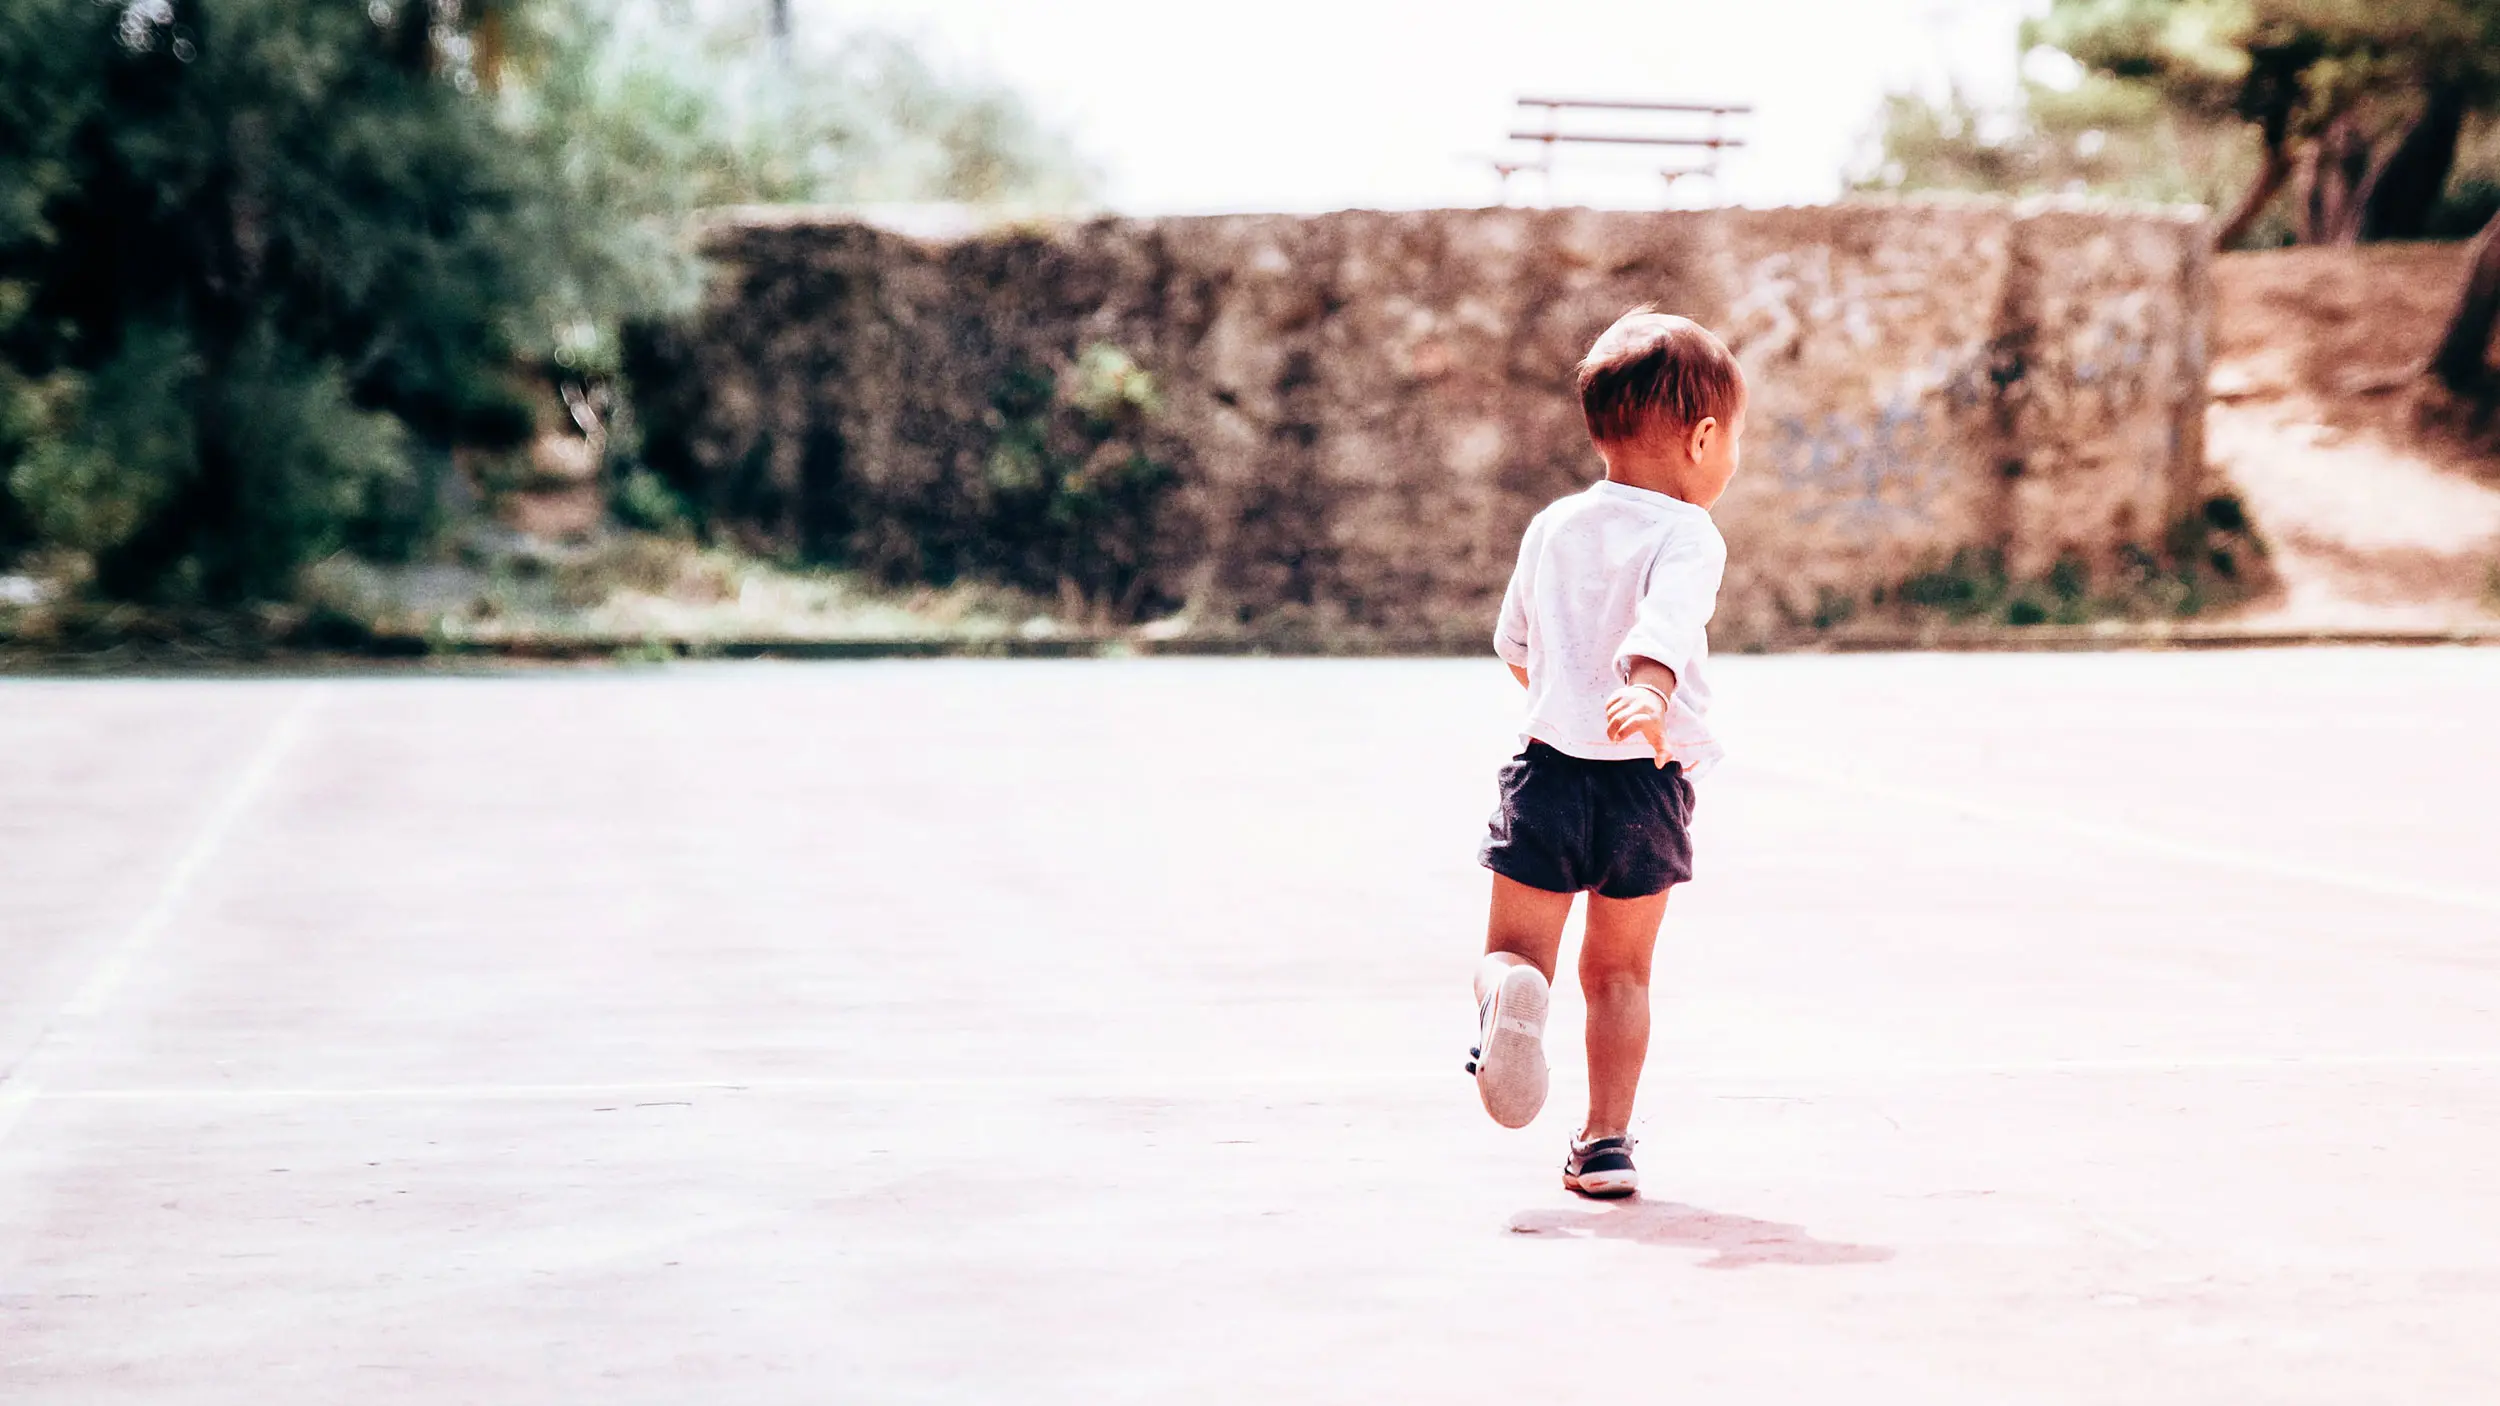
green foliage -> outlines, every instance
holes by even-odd
[[[1949,561],[1930,565],[1902,581],[1890,594],[1900,605],[1936,612],[1956,621],[1978,618],[1996,610],[2007,596],[2008,582],[2001,553],[1964,548],[1955,552]]]
[[[1963,548],[1948,558],[1932,559],[1889,589],[1873,592],[1869,605],[1905,620],[1938,619],[1957,625],[2080,625],[2103,619],[2189,618],[2220,604],[2246,597],[2252,587],[2251,566],[2265,553],[2238,498],[2215,496],[2172,527],[2157,546],[2122,546],[2100,570],[2082,556],[2063,555],[2038,577],[2014,577],[1999,551]],[[1835,629],[1864,614],[1855,601],[1826,589],[1821,593],[1810,621],[1816,629]]]
[[[1877,124],[1877,153],[1851,181],[1861,191],[1947,190],[2002,194],[2089,193],[2160,202],[2220,204],[2235,196],[2255,168],[2255,155],[2236,124],[2175,111],[2141,88],[2102,77],[2087,77],[2069,90],[2027,83],[2022,107],[2011,113],[1984,112],[1957,91],[1938,104],[1911,93],[1888,97]]]
[[[696,516],[682,497],[665,479],[650,469],[636,464],[619,475],[611,503],[612,511],[625,526],[677,538],[692,534]]]
[[[1817,588],[1817,599],[1809,621],[1815,630],[1829,630],[1845,624],[1858,614],[1859,604],[1855,596],[1826,585]]]
[[[614,216],[598,207],[550,213],[543,150],[508,129],[461,61],[470,39],[440,12],[250,0],[218,4],[20,0],[0,33],[0,85],[45,120],[0,130],[0,164],[33,174],[41,200],[15,203],[0,230],[0,279],[23,289],[0,340],[19,412],[3,455],[17,518],[39,542],[95,554],[102,586],[125,595],[227,602],[284,595],[300,563],[345,541],[415,476],[408,440],[512,439],[529,423],[507,370],[547,345],[576,288],[601,286],[596,230]]]
[[[1879,118],[1880,153],[1856,177],[1860,188],[2088,192],[2237,208],[2245,197],[2260,201],[2232,234],[2254,244],[2388,234],[2408,238],[2454,227],[2463,215],[2442,205],[2460,121],[2500,100],[2500,0],[2053,0],[2023,27],[2026,70],[2073,68],[2055,83],[2027,82],[2015,112],[1979,114],[1957,95],[1940,105],[1912,96],[1894,96]],[[2264,214],[2275,191],[2297,183],[2300,197],[2289,213]],[[2469,161],[2455,167],[2462,181],[2500,175],[2500,167]]]
[[[753,7],[746,24],[709,24],[662,0],[625,0],[602,11],[600,41],[576,51],[564,72],[565,100],[577,117],[569,127],[619,171],[649,190],[667,189],[676,208],[753,204],[943,202],[1063,209],[1086,198],[1092,178],[1062,137],[1041,126],[1013,91],[977,77],[944,73],[906,43],[870,33],[778,55],[761,32],[762,6]]]
[[[16,429],[25,446],[5,484],[39,540],[91,555],[116,548],[136,534],[156,509],[191,476],[196,460],[196,434],[190,406],[200,378],[200,361],[184,332],[160,326],[132,327],[119,353],[90,376],[62,369],[39,383],[18,385]]]
[[[302,564],[344,546],[385,556],[422,547],[438,513],[452,449],[510,450],[533,434],[556,381],[581,405],[617,373],[619,327],[690,310],[702,273],[689,236],[701,205],[742,200],[1047,198],[1082,186],[1066,151],[1002,91],[941,76],[897,44],[865,41],[784,66],[658,9],[565,0],[15,0],[0,9],[0,539],[0,563],[31,547],[88,555],[100,589],[129,598],[225,604],[287,595]],[[671,506],[625,480],[621,508],[661,522]]]
[[[2262,124],[2279,112],[2291,137],[2316,135],[2337,113],[2440,79],[2469,81],[2486,91],[2500,73],[2500,59],[2489,48],[2500,11],[2487,0],[2053,0],[2047,12],[2026,26],[2027,42],[2051,46],[2114,78],[2148,85],[2175,108]]]
[[[1029,365],[1011,370],[992,393],[998,431],[986,463],[978,521],[981,557],[971,565],[1014,586],[1057,591],[1064,602],[1110,618],[1134,618],[1145,604],[1146,571],[1162,502],[1178,476],[1148,450],[1151,425],[1163,408],[1153,377],[1126,353],[1107,344],[1088,346],[1062,376]]]
[[[424,506],[409,492],[419,479],[400,419],[355,405],[341,369],[262,329],[246,342],[214,408],[212,421],[225,427],[226,447],[237,463],[252,465],[239,506],[253,530],[203,541],[192,558],[205,581],[236,581],[244,595],[266,598],[290,593],[296,568],[351,543],[371,547],[389,544],[393,532]]]
[[[2470,239],[2500,214],[2500,180],[2478,168],[2455,181],[2426,220],[2424,236],[2430,240],[2459,241]]]
[[[1091,427],[1112,434],[1133,423],[1141,423],[1160,414],[1164,405],[1153,378],[1125,353],[1106,343],[1088,346],[1078,359],[1067,398],[1069,405],[1083,416]]]

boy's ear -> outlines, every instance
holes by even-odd
[[[1688,457],[1697,463],[1702,459],[1712,441],[1720,431],[1720,424],[1715,417],[1706,416],[1694,424],[1689,434],[1686,446]]]

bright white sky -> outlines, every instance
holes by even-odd
[[[1981,100],[2007,100],[2016,89],[2016,25],[2035,0],[1440,0],[1252,0],[794,0],[802,36],[868,26],[920,39],[944,66],[982,70],[1022,90],[1045,120],[1067,132],[1101,173],[1109,205],[1133,213],[1467,206],[1493,202],[1498,186],[1486,158],[1507,148],[1505,133],[1538,120],[1512,107],[1517,95],[1752,102],[1751,148],[1728,156],[1724,200],[1760,206],[1829,200],[1887,91],[1907,87],[1940,93],[1950,77]],[[1553,191],[1555,203],[1637,207],[1667,204],[1660,168],[1685,162],[1680,151],[1565,149]],[[1638,117],[1588,114],[1585,129],[1631,129]],[[1544,199],[1533,175],[1517,188],[1521,199]],[[1709,199],[1690,181],[1679,202]]]

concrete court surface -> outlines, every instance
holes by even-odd
[[[1562,1193],[1556,1169],[1574,1118],[1576,1001],[1557,1003],[1557,1097],[1530,1131],[1492,1127],[1461,1072],[1485,882],[1471,860],[1517,695],[1495,662],[912,663],[242,680],[0,682],[0,1400],[11,1404],[446,1402],[2460,1402],[2500,1390],[2499,651],[2196,654],[1725,659],[1720,716],[1737,757],[1701,787],[1700,878],[1672,904],[1640,1121],[1645,1198],[1605,1208]]]

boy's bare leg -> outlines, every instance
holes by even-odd
[[[1519,1129],[1533,1121],[1545,1104],[1550,1087],[1550,1071],[1543,1044],[1545,1022],[1550,1011],[1550,986],[1563,924],[1573,895],[1539,890],[1496,875],[1490,907],[1487,948],[1475,974],[1480,1036],[1467,1064],[1487,1113],[1502,1126]]]
[[[1562,932],[1575,895],[1536,889],[1495,873],[1493,880],[1485,955],[1477,968],[1474,985],[1479,1002],[1499,984],[1507,967],[1525,964],[1534,967],[1549,983],[1553,980]]]
[[[1640,899],[1610,899],[1591,893],[1579,973],[1588,1011],[1586,1039],[1589,1079],[1589,1114],[1581,1136],[1592,1139],[1626,1134],[1647,1050],[1651,1019],[1649,982],[1655,943],[1667,901],[1667,891]],[[1545,971],[1551,972],[1551,946]]]

